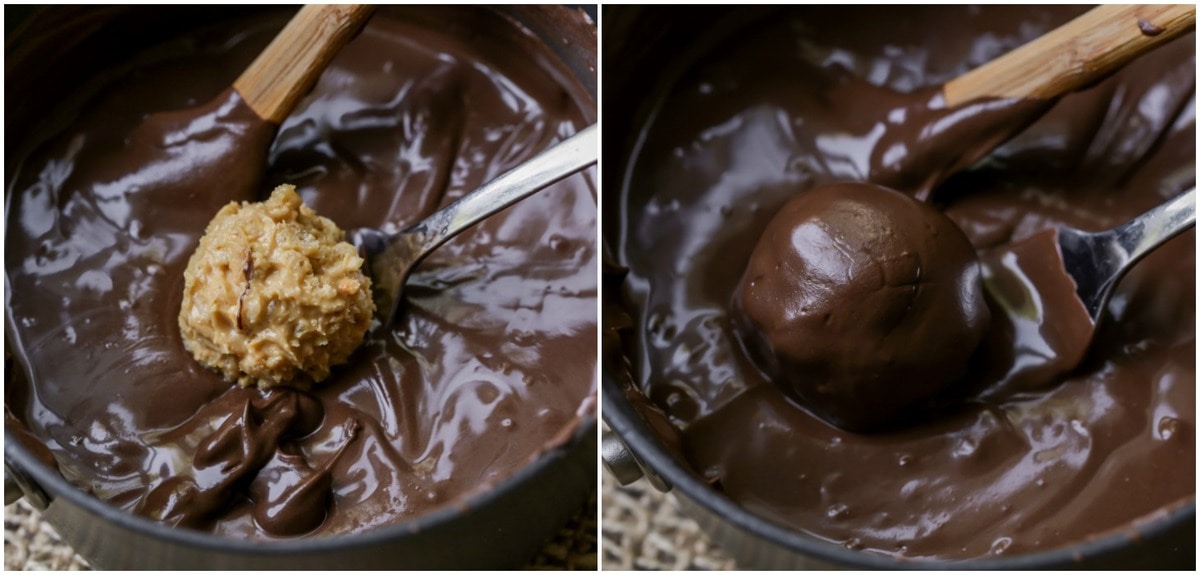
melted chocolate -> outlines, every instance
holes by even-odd
[[[405,227],[567,135],[594,116],[590,98],[520,30],[497,14],[480,10],[407,7],[381,11],[335,59],[313,91],[278,129],[256,120],[233,92],[221,92],[285,23],[287,12],[236,18],[196,31],[80,79],[83,100],[62,99],[45,124],[59,130],[42,145],[10,146],[6,250],[10,347],[25,373],[6,386],[6,403],[18,421],[47,448],[68,480],[115,505],[170,523],[248,539],[353,532],[405,520],[487,488],[567,438],[594,411],[596,324],[595,195],[590,173],[573,176],[469,230],[434,253],[411,278],[401,318],[371,335],[349,363],[311,391],[238,389],[195,363],[183,348],[175,319],[180,305],[183,268],[211,216],[227,201],[259,198],[278,183],[294,183],[308,204],[343,227]],[[8,98],[59,98],[58,94],[21,93]]]
[[[978,373],[972,381],[984,397],[1011,397],[1057,384],[1062,376],[1075,369],[1082,361],[1094,334],[1095,325],[1077,294],[1075,281],[1067,274],[1058,245],[1058,230],[1047,228],[1021,240],[994,249],[983,257],[983,273],[989,305],[995,312],[995,323],[988,333],[988,339],[977,362]]]
[[[1143,19],[1138,19],[1138,27],[1142,34],[1152,37],[1160,34],[1165,31],[1165,28],[1153,24]]]
[[[1053,102],[979,102],[945,111],[930,92],[946,81],[1061,24],[1084,10],[1079,7],[873,7],[865,19],[861,8],[814,7],[774,13],[733,33],[652,96],[654,114],[643,115],[622,177],[616,263],[629,269],[624,288],[634,334],[630,359],[644,392],[675,427],[665,434],[696,471],[732,499],[771,520],[833,543],[898,557],[951,559],[1043,551],[1129,526],[1163,509],[1195,499],[1195,235],[1189,232],[1148,257],[1121,283],[1109,309],[1114,321],[1104,324],[1077,368],[1071,340],[1092,330],[1040,331],[1040,315],[1021,325],[1008,315],[1021,311],[990,296],[994,337],[1011,337],[1007,359],[989,355],[985,344],[973,359],[963,385],[909,425],[880,434],[855,434],[829,425],[778,390],[739,346],[729,306],[740,275],[730,270],[746,261],[768,221],[799,191],[846,179],[886,184],[934,203],[958,225],[984,259],[1027,279],[1026,308],[1070,312],[1043,290],[1059,273],[1041,257],[1021,253],[1019,242],[1062,223],[1089,230],[1109,228],[1162,202],[1195,181],[1194,36],[1165,46],[1084,92]],[[1018,132],[1016,138],[976,162],[994,144]],[[1043,368],[1022,379],[1021,367]]]

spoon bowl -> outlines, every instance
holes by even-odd
[[[1076,292],[1092,320],[1098,325],[1115,287],[1128,270],[1154,249],[1195,225],[1195,186],[1172,199],[1115,228],[1099,232],[1086,232],[1065,226],[1058,229],[1058,244],[1065,270],[1076,284]]]

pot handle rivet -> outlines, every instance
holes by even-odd
[[[605,430],[602,435],[601,448],[601,458],[605,468],[621,486],[628,485],[644,477],[658,490],[664,492],[670,491],[671,487],[658,475],[644,465],[625,444],[623,440],[614,432],[610,430]]]
[[[5,505],[10,505],[24,497],[29,504],[38,511],[43,511],[49,506],[50,500],[49,496],[29,477],[15,468],[5,461],[4,470]]]
[[[5,507],[19,501],[23,496],[23,492],[17,483],[6,470],[4,478]]]

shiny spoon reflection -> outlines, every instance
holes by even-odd
[[[366,261],[365,265],[372,280],[377,317],[386,325],[394,318],[401,299],[404,285],[414,268],[431,252],[464,230],[509,206],[595,163],[599,144],[596,125],[593,124],[499,176],[405,230],[394,234],[371,228],[360,228],[349,232],[350,240],[359,250]]]

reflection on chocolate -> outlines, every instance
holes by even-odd
[[[897,413],[936,394],[962,377],[988,325],[989,313],[983,299],[979,263],[971,244],[953,222],[930,206],[895,191],[867,183],[838,183],[799,193],[779,210],[758,240],[734,298],[736,318],[742,319],[741,337],[770,379],[821,415],[846,429],[873,430],[890,424]]]
[[[988,332],[988,341],[979,362],[980,375],[976,384],[985,396],[1012,396],[1056,384],[1059,377],[1074,369],[1082,361],[1093,336],[1095,325],[1077,294],[1075,281],[1067,274],[1057,242],[1057,229],[1047,229],[1015,242],[994,249],[983,258],[984,281],[990,306],[996,311],[993,328]]]
[[[920,421],[884,433],[856,434],[834,427],[797,406],[766,379],[740,347],[729,308],[740,277],[729,268],[747,261],[770,219],[796,194],[838,181],[870,181],[926,198],[959,226],[984,260],[1018,248],[1016,243],[1062,223],[1086,230],[1109,229],[1184,190],[1195,179],[1195,38],[1191,35],[1158,49],[1090,89],[1053,103],[1033,103],[1043,115],[1031,124],[1021,105],[975,103],[961,110],[938,110],[928,90],[1067,21],[1086,7],[949,7],[877,6],[870,9],[827,7],[781,10],[749,25],[694,61],[675,83],[649,95],[657,113],[642,117],[632,140],[639,143],[619,181],[621,231],[614,255],[628,270],[624,293],[637,337],[630,358],[646,394],[680,430],[682,452],[696,473],[716,482],[724,494],[765,518],[835,544],[898,557],[951,559],[1027,553],[1056,548],[1132,525],[1158,511],[1195,500],[1195,234],[1190,232],[1152,253],[1122,281],[1109,309],[1115,319],[1098,329],[1092,346],[1077,367],[1044,381],[1010,386],[989,373],[986,342],[972,360],[965,379],[942,394]],[[968,124],[989,110],[999,114],[983,124],[1003,127],[1010,112],[1026,130],[969,169],[955,160],[903,164],[893,160],[977,149]],[[906,121],[937,113],[960,122],[960,130],[910,130]],[[1017,254],[1009,271],[1037,280],[1053,270]],[[990,301],[993,328],[1006,326],[1008,311]],[[1032,291],[1028,301],[1042,309],[1060,305]]]
[[[471,229],[434,253],[412,277],[404,316],[375,334],[315,391],[241,389],[195,363],[181,345],[178,323],[184,267],[209,219],[225,202],[260,198],[278,183],[293,183],[308,204],[343,228],[407,226],[595,119],[590,96],[501,14],[475,8],[394,7],[380,10],[362,33],[340,53],[296,111],[276,130],[257,121],[233,93],[223,91],[289,18],[286,9],[230,18],[81,77],[71,100],[57,93],[9,93],[9,98],[56,100],[46,124],[58,132],[45,143],[10,132],[6,258],[10,349],[26,373],[6,385],[7,425],[43,442],[72,483],[123,508],[176,524],[246,539],[355,532],[397,523],[486,489],[565,440],[594,412],[596,327],[595,195],[591,173],[575,175]]]

